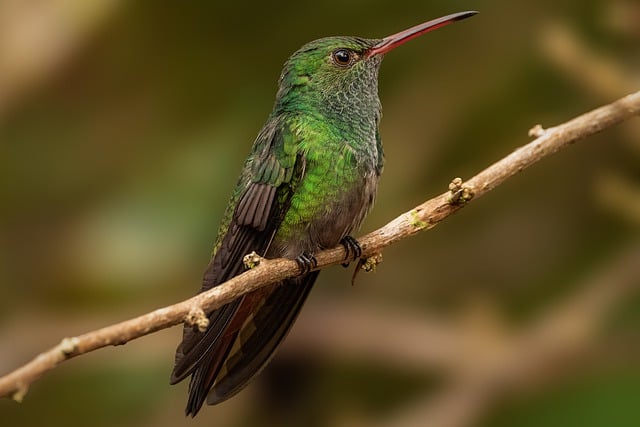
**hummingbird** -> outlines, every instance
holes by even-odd
[[[243,389],[268,363],[294,323],[318,276],[314,253],[343,244],[348,255],[344,262],[361,257],[361,247],[350,234],[357,229],[373,205],[384,162],[383,148],[378,128],[381,117],[381,105],[378,94],[378,73],[384,54],[408,41],[437,28],[476,15],[476,10],[452,14],[420,24],[382,39],[369,39],[357,37],[327,37],[307,43],[287,60],[282,71],[273,109],[252,147],[222,220],[209,264],[205,271],[200,293],[219,285],[244,271],[243,257],[253,251],[266,258],[284,257],[296,260],[300,268],[299,276],[251,292],[207,314],[210,323],[204,332],[185,324],[182,340],[176,350],[175,363],[170,382],[175,384],[190,376],[186,415],[195,416],[206,400],[211,405],[225,401]]]

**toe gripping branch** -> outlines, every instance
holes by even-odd
[[[340,242],[344,247],[346,252],[345,261],[342,265],[345,268],[349,266],[350,261],[357,261],[357,263],[353,273],[351,282],[354,286],[356,278],[360,270],[371,271],[375,270],[376,265],[382,261],[382,257],[381,253],[374,254],[374,255],[367,258],[362,258],[363,251],[359,242],[351,236],[345,236]]]
[[[317,260],[314,255],[307,252],[304,252],[294,260],[297,263],[300,270],[300,276],[308,273],[313,269],[317,267]]]
[[[350,262],[357,260],[361,257],[362,253],[362,247],[356,239],[351,236],[345,236],[340,242],[346,250],[345,262],[341,264],[345,268],[349,266]]]
[[[344,246],[346,253],[344,260],[343,267],[348,267],[351,261],[358,260],[359,263],[357,269],[362,265],[363,260],[360,259],[362,254],[362,249],[358,241],[354,238],[350,236],[346,236],[339,242]],[[306,274],[317,267],[317,260],[314,255],[308,252],[304,252],[295,259],[295,260],[300,270],[300,275]]]

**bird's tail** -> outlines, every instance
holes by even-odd
[[[294,323],[319,273],[315,271],[303,276],[287,280],[272,287],[262,288],[231,303],[237,305],[227,317],[224,328],[219,327],[220,317],[216,314],[221,310],[230,311],[228,306],[224,306],[209,315],[212,322],[210,327],[220,329],[214,334],[205,332],[200,341],[190,349],[189,354],[196,349],[197,358],[188,369],[182,369],[176,373],[180,364],[176,364],[172,378],[172,383],[178,382],[190,373],[189,398],[186,409],[186,415],[195,416],[206,399],[208,404],[216,404],[228,399],[243,389],[268,363]]]

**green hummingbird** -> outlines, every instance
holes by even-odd
[[[243,257],[253,251],[267,258],[286,257],[297,261],[301,271],[300,275],[245,295],[208,314],[209,326],[203,333],[190,326],[184,326],[183,338],[176,351],[171,385],[191,376],[186,415],[195,416],[204,403],[216,404],[228,399],[244,388],[267,364],[293,324],[319,273],[313,254],[323,249],[343,244],[348,252],[346,261],[359,258],[362,249],[349,234],[357,229],[374,203],[378,181],[383,169],[383,149],[378,129],[381,116],[381,106],[378,95],[378,71],[384,55],[398,46],[429,31],[474,15],[476,11],[466,11],[431,20],[382,39],[368,39],[356,37],[331,37],[315,40],[303,46],[288,59],[281,74],[274,107],[253,145],[224,215],[213,250],[212,258],[204,274],[201,292],[219,285],[244,271]]]

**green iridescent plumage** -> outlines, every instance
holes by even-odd
[[[366,39],[354,37],[330,37],[308,43],[290,57],[283,68],[273,110],[254,143],[222,221],[210,264],[205,272],[201,292],[214,287],[243,272],[243,256],[253,251],[268,258],[286,257],[306,261],[317,251],[337,245],[359,226],[374,202],[378,181],[383,165],[383,152],[378,130],[381,108],[377,91],[378,70],[384,54],[396,46],[429,30],[469,15],[453,15],[423,24],[384,39]],[[209,314],[210,325],[204,333],[186,325],[182,341],[177,350],[171,382],[175,383],[191,375],[186,413],[195,416],[205,400],[213,405],[227,399],[242,389],[268,362],[295,320],[319,272],[315,271],[247,294]]]
[[[314,41],[304,46],[287,61],[281,76],[274,109],[254,143],[224,217],[214,249],[212,260],[205,274],[202,291],[217,285],[242,272],[242,257],[253,250],[266,257],[296,257],[336,245],[359,225],[374,201],[378,178],[382,170],[383,156],[377,126],[381,115],[377,91],[377,75],[381,57],[365,58],[366,52],[380,41],[348,37],[333,37]],[[172,383],[192,375],[187,413],[195,414],[209,392],[208,403],[216,403],[236,393],[263,367],[292,324],[317,276],[315,272],[240,299],[209,315],[212,326],[204,333],[185,327],[183,342],[177,351]],[[348,64],[338,64],[333,56],[338,49],[352,54]]]

